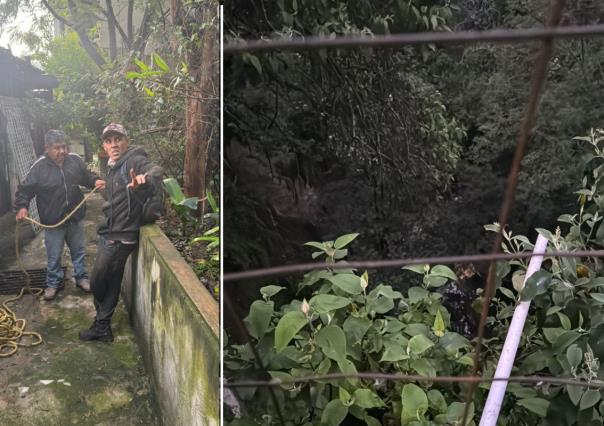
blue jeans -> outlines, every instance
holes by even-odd
[[[47,274],[46,283],[47,287],[58,288],[62,285],[64,274],[61,263],[65,242],[67,242],[69,249],[74,270],[74,278],[78,281],[88,277],[85,267],[85,243],[84,220],[74,222],[70,221],[60,227],[56,228],[45,229],[45,243],[47,254]]]

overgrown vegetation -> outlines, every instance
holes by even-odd
[[[192,206],[193,215],[181,216],[178,204],[171,204],[176,208],[160,224],[214,293],[218,283],[215,247],[204,247],[205,242],[189,243],[196,236],[200,236],[217,225],[216,220],[206,220],[202,215],[210,213],[205,194],[219,195],[218,66],[217,11],[218,3],[212,0],[196,0],[189,2],[173,2],[167,10],[164,3],[130,0],[119,5],[111,0],[94,4],[84,0],[62,1],[13,0],[0,3],[0,30],[9,31],[29,47],[32,61],[45,72],[58,78],[59,85],[54,91],[54,102],[48,102],[35,98],[28,100],[29,110],[39,134],[50,128],[63,128],[72,139],[84,141],[89,159],[100,150],[100,132],[109,121],[122,123],[130,133],[131,143],[143,146],[154,160],[163,167],[166,177],[174,177],[173,183],[184,191],[186,198],[199,201],[199,205]],[[27,33],[13,23],[18,13],[31,13],[33,28]],[[102,171],[104,162],[102,154],[97,158]]]
[[[443,305],[443,295],[439,290],[448,282],[461,279],[445,265],[421,265],[404,268],[421,276],[421,283],[399,292],[391,285],[371,283],[368,274],[349,269],[334,269],[329,266],[344,260],[347,247],[358,234],[348,234],[333,241],[306,243],[316,250],[311,257],[327,256],[325,269],[308,273],[296,287],[294,296],[279,297],[287,288],[268,284],[260,289],[261,298],[253,302],[244,323],[270,377],[265,377],[258,369],[249,346],[232,342],[224,349],[228,381],[280,379],[282,384],[274,388],[281,411],[286,414],[286,425],[338,424],[399,425],[460,424],[466,387],[460,384],[432,382],[430,376],[467,374],[473,364],[473,345],[469,340],[452,331],[451,315]],[[489,309],[487,338],[482,353],[481,376],[493,376],[516,304],[520,301],[532,301],[531,310],[522,335],[513,374],[563,377],[601,384],[604,345],[601,337],[604,331],[604,270],[601,260],[594,258],[551,257],[544,260],[542,267],[522,285],[528,264],[524,261],[499,262],[497,266],[497,291]],[[604,419],[604,401],[602,391],[597,388],[547,384],[532,386],[511,383],[508,387],[498,425],[597,425]],[[584,159],[588,167],[578,194],[578,213],[561,215],[558,219],[562,225],[551,231],[543,228],[536,230],[548,240],[548,250],[569,251],[595,249],[604,245],[604,221],[600,212],[604,206],[604,130],[593,130],[588,136],[576,138],[574,143],[587,145],[593,152]],[[265,386],[236,388],[243,413],[239,418],[229,417],[232,425],[278,424],[277,413]],[[367,372],[379,373],[403,373],[424,376],[425,381],[405,384],[379,379],[322,379],[291,384],[292,379],[331,373]],[[527,236],[515,234],[506,226],[503,247],[506,252],[530,251],[534,247]],[[481,384],[472,402],[470,424],[477,424],[490,386]],[[479,312],[483,302],[481,289],[475,289],[474,309]],[[399,273],[405,282],[414,282],[408,273]],[[499,224],[484,226],[491,231],[499,231]]]
[[[481,225],[496,219],[527,95],[530,74],[538,43],[506,45],[483,43],[478,45],[411,47],[396,49],[347,49],[232,55],[225,56],[225,217],[226,227],[225,265],[228,271],[278,264],[306,258],[300,247],[307,240],[328,240],[354,229],[362,233],[353,250],[362,258],[389,258],[424,255],[474,253],[489,249],[491,244]],[[521,173],[516,205],[510,225],[533,238],[535,227],[552,227],[559,214],[572,208],[574,183],[581,174],[583,150],[568,140],[604,119],[598,100],[602,87],[602,43],[601,39],[557,40],[537,124]],[[302,35],[380,34],[407,31],[541,27],[549,3],[543,0],[486,2],[472,0],[376,2],[360,0],[344,3],[307,0],[303,2],[228,2],[225,6],[225,36],[232,41],[241,38],[287,38]],[[602,23],[604,11],[599,2],[568,2],[562,24]],[[377,276],[395,283],[398,276],[381,272]]]

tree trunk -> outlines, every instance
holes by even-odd
[[[134,39],[133,18],[134,4],[134,0],[129,0],[128,2],[127,17],[127,34],[128,40],[133,41]]]
[[[111,62],[117,58],[116,28],[112,19],[108,17],[107,21],[107,25],[109,38],[109,54]],[[106,0],[106,6],[108,11],[112,10],[111,0]]]
[[[201,12],[205,24],[200,48],[190,50],[187,59],[188,65],[195,83],[188,91],[187,96],[185,156],[184,173],[184,192],[187,197],[196,196],[200,198],[205,197],[207,185],[207,177],[208,159],[211,146],[218,136],[218,120],[219,90],[218,67],[219,58],[218,33],[218,2],[210,0]]]

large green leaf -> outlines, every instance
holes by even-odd
[[[580,407],[579,405],[580,410],[584,410],[589,408],[593,406],[601,400],[601,395],[600,391],[593,389],[589,389],[584,392],[581,398],[580,403]]]
[[[173,178],[167,178],[163,180],[164,186],[170,198],[171,204],[178,206],[184,206],[191,210],[196,210],[199,202],[199,198],[195,197],[185,198],[185,196],[177,181]]]
[[[561,312],[556,312],[556,313],[558,316],[562,326],[565,330],[570,330],[572,326],[571,322],[567,315]]]
[[[275,330],[275,348],[278,354],[287,346],[291,340],[308,322],[306,316],[300,311],[290,311],[281,318]]]
[[[430,329],[426,324],[418,323],[413,323],[407,325],[404,330],[404,333],[410,336],[423,335],[427,337],[430,336]]]
[[[447,420],[450,424],[459,425],[463,419],[463,415],[465,406],[465,403],[458,402],[454,402],[450,404],[447,410]],[[471,403],[469,407],[469,412],[468,419],[466,425],[473,424],[474,408],[474,403]]]
[[[366,308],[367,312],[374,313],[387,313],[394,308],[394,299],[402,298],[402,294],[398,291],[394,291],[391,287],[380,284],[368,294]]]
[[[408,346],[410,352],[416,355],[422,354],[424,352],[435,344],[427,337],[421,334],[413,336],[409,341]]]
[[[336,361],[341,372],[348,375],[357,375],[357,370],[353,362],[348,359],[346,359],[343,356],[342,359]],[[347,382],[353,386],[357,386],[359,380],[355,377],[347,378]]]
[[[343,329],[348,338],[349,343],[355,344],[360,343],[364,336],[373,323],[370,319],[350,316],[344,321]]]
[[[584,388],[580,386],[578,386],[566,385],[566,389],[570,400],[576,406],[578,406],[582,396],[584,392]]]
[[[425,285],[426,283],[426,287],[431,288],[436,288],[441,287],[447,283],[449,281],[448,278],[431,274],[429,275],[424,276],[423,281]]]
[[[416,371],[419,375],[427,377],[435,377],[437,372],[433,365],[429,361],[428,359],[424,358],[416,359],[411,361],[410,365],[412,369]]]
[[[524,360],[520,366],[521,370],[524,374],[531,374],[544,369],[547,365],[548,361],[553,355],[553,351],[549,350],[539,350],[527,356]]]
[[[508,383],[506,391],[510,393],[516,397],[520,399],[536,397],[537,395],[536,390],[530,387],[522,385],[518,383]],[[490,387],[489,383],[486,388]]]
[[[435,389],[428,390],[427,396],[431,407],[435,408],[438,412],[443,413],[447,413],[447,403],[444,397],[441,392]]]
[[[544,270],[537,271],[528,278],[523,289],[521,290],[520,295],[522,301],[531,301],[538,295],[546,293],[550,283],[552,279],[552,274]]]
[[[569,346],[566,352],[566,356],[569,363],[572,369],[576,369],[579,365],[581,362],[583,357],[583,353],[581,349],[577,344],[572,344],[574,345]]]
[[[308,246],[316,248],[323,251],[327,248],[324,243],[313,241],[308,242],[304,243],[305,246]]]
[[[580,338],[581,338],[581,334],[573,331],[567,331],[559,337],[554,344],[553,347],[557,354],[560,353],[565,352],[566,348]]]
[[[348,413],[348,408],[344,405],[340,399],[334,399],[327,404],[321,416],[321,424],[329,426],[336,426],[340,424],[346,417]]]
[[[601,360],[604,359],[604,324],[600,324],[595,327],[593,325],[589,331],[589,344],[596,357]]]
[[[282,290],[286,288],[282,286],[271,285],[263,287],[261,287],[260,292],[264,298],[269,299],[273,296],[278,293]]]
[[[172,203],[176,204],[180,204],[185,198],[184,194],[177,181],[173,178],[167,178],[163,180],[165,188],[170,198]]]
[[[445,350],[448,354],[454,355],[458,353],[460,349],[467,348],[471,347],[469,340],[461,335],[457,333],[453,332],[446,332],[443,337],[439,338],[439,343]]]
[[[334,243],[334,248],[339,249],[341,249],[347,245],[355,239],[360,234],[356,233],[353,233],[349,234],[343,235],[336,239]]]
[[[556,342],[556,340],[566,332],[564,329],[560,328],[544,328],[542,329],[544,336],[548,342],[552,343],[552,344]]]
[[[380,360],[380,362],[394,362],[406,359],[410,358],[409,357],[406,352],[406,348],[399,344],[395,342],[389,341],[384,341],[384,351]]]
[[[347,306],[352,302],[349,298],[332,295],[324,294],[320,294],[311,298],[309,302],[311,308],[314,312],[318,314],[322,314],[327,313]]]
[[[446,330],[443,318],[441,312],[440,308],[436,314],[434,322],[432,329],[433,333],[438,337],[443,337],[445,333]]]
[[[256,300],[251,304],[249,315],[244,319],[244,323],[246,324],[248,331],[252,337],[259,339],[266,333],[274,310],[274,302],[270,301],[266,302],[262,300]]]
[[[406,425],[414,420],[421,419],[428,409],[429,405],[428,399],[426,393],[418,386],[412,383],[409,383],[404,386],[401,393],[401,401],[402,405],[401,418],[401,425]]]
[[[355,399],[355,405],[366,409],[385,406],[384,402],[382,400],[376,393],[369,389],[356,389],[353,394],[353,398]]]
[[[590,293],[591,298],[597,302],[601,304],[604,304],[604,294],[602,293]]]
[[[344,332],[340,327],[333,325],[328,325],[320,330],[316,335],[315,342],[320,348],[326,356],[337,361],[346,358],[346,338]]]
[[[192,210],[196,210],[198,206],[199,201],[199,197],[191,197],[184,199],[180,204]]]
[[[416,273],[420,274],[424,274],[428,269],[430,265],[424,264],[418,264],[416,265],[408,265],[401,268],[404,270],[409,270]]]
[[[347,293],[352,294],[358,294],[362,293],[362,289],[359,276],[352,274],[337,274],[327,278],[334,286],[342,290]]]
[[[517,401],[517,404],[542,417],[545,417],[550,403],[549,401],[541,398],[528,398]]]
[[[372,290],[369,294],[369,296],[378,297],[384,297],[390,299],[400,299],[403,297],[401,293],[397,291],[393,290],[391,286],[387,285],[380,284]]]
[[[419,287],[411,287],[408,291],[408,298],[410,303],[413,304],[421,302],[428,298],[429,294],[429,292],[423,288]]]
[[[268,373],[270,374],[272,378],[287,383],[283,383],[279,385],[284,389],[291,389],[295,386],[294,385],[291,381],[294,379],[291,375],[281,371],[270,371],[269,369]]]
[[[152,56],[153,63],[157,65],[161,70],[165,72],[169,72],[170,70],[168,66],[165,62],[157,53],[153,53]]]
[[[430,275],[434,275],[447,278],[454,281],[457,281],[458,279],[457,275],[448,267],[444,265],[435,265],[430,271]]]

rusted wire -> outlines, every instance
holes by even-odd
[[[507,378],[492,378],[476,376],[437,376],[429,377],[417,375],[391,374],[364,372],[351,374],[341,373],[336,373],[321,375],[314,375],[289,379],[275,379],[267,381],[255,380],[231,382],[232,383],[225,382],[223,386],[232,388],[247,387],[271,387],[292,384],[308,383],[327,380],[340,380],[353,378],[362,379],[388,381],[411,382],[433,382],[448,383],[452,382],[461,383],[488,383],[498,381],[505,381],[519,383],[529,383],[537,386],[554,385],[567,385],[599,389],[604,389],[604,381],[594,381],[590,382],[569,378],[561,378],[542,376],[511,376]]]
[[[278,40],[274,39],[266,40],[251,40],[229,43],[224,46],[224,53],[232,53],[258,51],[289,50],[302,50],[332,48],[394,48],[409,45],[416,45],[432,43],[447,44],[463,44],[493,42],[502,43],[515,43],[556,38],[571,38],[597,36],[604,35],[604,24],[596,25],[570,26],[551,28],[511,29],[502,29],[479,31],[433,32],[411,33],[368,36],[345,36],[330,38],[323,36],[315,36]]]
[[[539,56],[535,60],[535,67],[531,76],[529,94],[526,108],[522,121],[512,164],[508,176],[504,200],[501,209],[498,222],[501,226],[494,241],[492,249],[493,254],[501,253],[503,238],[503,231],[506,225],[515,201],[515,197],[522,160],[526,152],[529,139],[532,133],[538,108],[540,94],[543,90],[546,78],[547,67],[553,48],[553,40],[550,36],[543,40]],[[490,302],[495,290],[496,272],[496,263],[491,261],[484,293],[484,299],[480,319],[474,354],[474,361],[472,369],[472,375],[477,375],[480,368],[480,357]],[[558,27],[566,0],[552,0],[547,27]],[[469,386],[466,396],[462,425],[466,424],[469,413],[469,407],[478,384],[473,383]]]
[[[591,257],[595,258],[604,257],[604,250],[584,250],[571,252],[561,251],[549,251],[545,253],[522,252],[518,253],[495,253],[466,255],[395,259],[385,260],[367,260],[340,262],[336,264],[315,263],[304,263],[256,269],[223,274],[223,282],[227,282],[287,275],[315,270],[323,270],[327,268],[335,270],[342,269],[380,269],[393,268],[411,265],[426,264],[434,265],[439,264],[470,263],[484,261],[495,261],[530,258],[534,256],[542,256],[546,258],[557,257],[571,257],[576,258]]]

